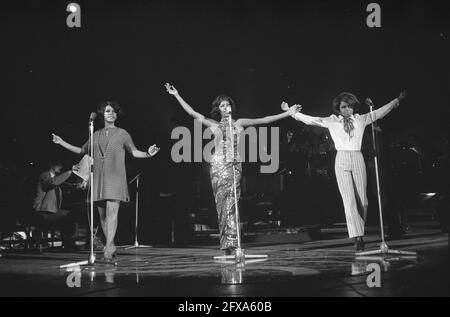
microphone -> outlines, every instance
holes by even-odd
[[[91,112],[90,116],[89,121],[90,122],[94,121],[97,115],[95,112]]]
[[[365,101],[366,104],[370,107],[374,107],[374,105],[371,99],[370,98],[366,98]]]

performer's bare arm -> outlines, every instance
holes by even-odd
[[[53,143],[60,145],[70,151],[77,154],[81,154],[82,152],[82,148],[75,146],[72,145],[63,140],[62,138],[54,134],[52,134],[53,140],[52,138]]]
[[[170,83],[166,83],[165,86],[167,92],[175,97],[179,103],[188,114],[195,119],[199,121],[204,125],[209,127],[219,124],[215,120],[208,118],[197,112],[180,96],[178,92],[174,86],[169,84]]]
[[[276,115],[268,116],[261,118],[250,119],[242,118],[244,119],[239,119],[236,121],[236,125],[243,126],[241,127],[249,126],[265,124],[268,124],[282,119],[293,115],[300,111],[302,107],[299,105],[294,105],[286,110],[285,112]]]

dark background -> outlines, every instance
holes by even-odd
[[[408,99],[380,124],[386,133],[407,133],[416,135],[423,144],[431,144],[448,130],[450,78],[449,62],[450,12],[448,1],[398,1],[380,2],[382,28],[367,28],[366,23],[368,1],[163,1],[78,1],[81,7],[81,28],[68,28],[66,24],[68,1],[21,1],[2,4],[0,16],[1,50],[1,143],[2,203],[17,199],[20,182],[33,171],[45,169],[50,159],[60,157],[68,168],[81,159],[50,142],[52,133],[56,133],[70,143],[80,146],[86,141],[89,114],[103,100],[116,100],[126,113],[117,124],[130,132],[137,147],[144,151],[155,142],[161,147],[160,155],[150,160],[127,159],[127,171],[130,178],[142,171],[142,187],[150,197],[162,191],[175,191],[188,196],[191,179],[207,177],[207,169],[200,163],[172,163],[170,157],[170,132],[178,125],[192,126],[192,122],[172,97],[166,93],[163,84],[169,82],[175,85],[183,97],[197,110],[206,115],[215,96],[222,93],[230,95],[236,101],[238,117],[256,117],[278,113],[280,102],[301,103],[305,113],[324,116],[330,114],[331,100],[341,91],[353,92],[362,100],[369,96],[379,106],[395,98],[402,89],[409,92]],[[299,129],[301,125],[290,119],[275,124],[285,129]],[[363,106],[361,112],[369,111]]]

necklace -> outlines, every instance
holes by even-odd
[[[112,137],[117,130],[116,127],[109,127],[107,128],[103,128],[103,133],[100,134],[99,139],[99,140],[98,144],[101,156],[104,157],[110,141]],[[109,135],[110,133],[111,137],[110,139]],[[100,140],[101,139],[103,139],[103,141]]]
[[[228,118],[223,118],[221,121],[220,127],[222,131],[223,145],[222,151],[223,153],[223,159],[225,163],[227,156],[227,150],[228,146],[227,141],[227,131],[231,129],[227,126],[230,124],[229,118],[227,117]],[[232,153],[234,154],[233,161],[236,162],[237,160],[237,137],[236,128],[233,124],[231,130],[232,131],[229,131],[230,134],[230,142],[233,137],[233,144],[230,143],[230,147],[232,147]],[[232,134],[234,135],[232,137],[231,134]]]
[[[115,129],[117,127],[108,127],[110,128],[105,128],[103,129],[104,131],[105,136],[108,137],[109,136],[109,132],[111,129]]]

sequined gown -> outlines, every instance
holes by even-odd
[[[234,145],[234,160],[232,156],[233,150],[231,147],[231,138],[229,126],[229,119],[224,118],[213,130],[216,140],[214,153],[211,159],[211,171],[210,171],[213,193],[215,198],[216,208],[218,216],[219,231],[220,235],[220,248],[224,250],[230,247],[237,248],[237,231],[236,224],[235,201],[233,183],[234,179],[233,174],[233,165],[235,166],[236,188],[238,202],[240,197],[240,184],[242,169],[237,145],[240,131],[233,125]]]

